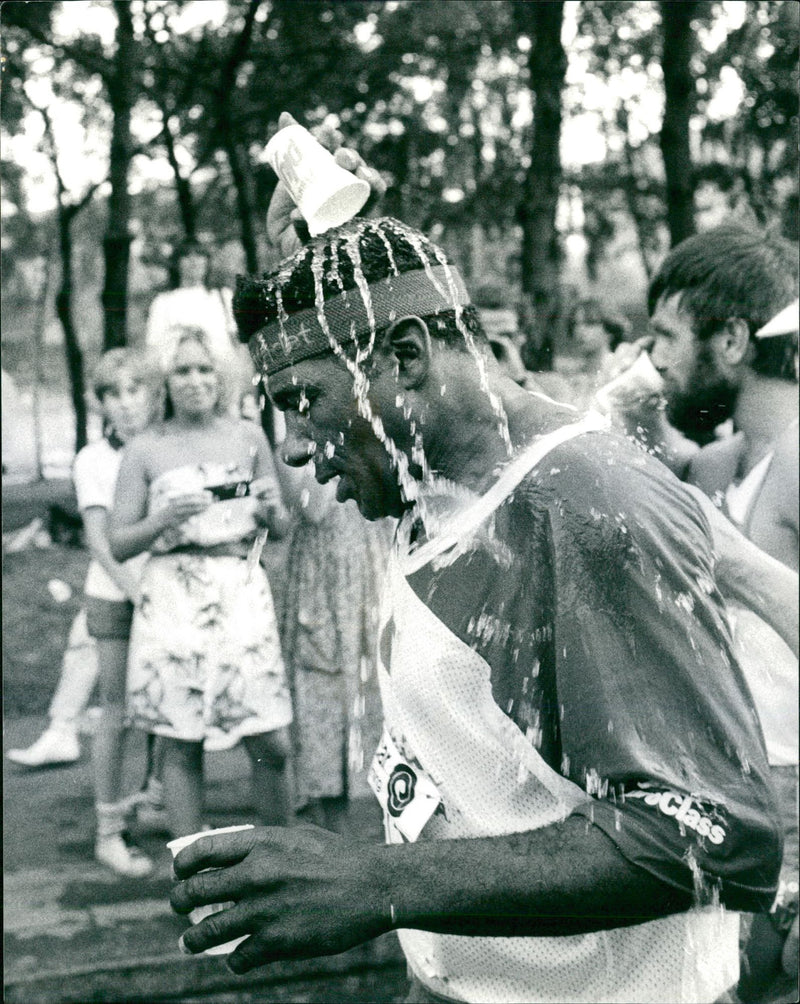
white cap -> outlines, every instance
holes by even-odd
[[[800,300],[796,300],[783,309],[755,333],[754,337],[758,339],[773,337],[796,333],[800,330]]]

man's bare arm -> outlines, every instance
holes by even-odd
[[[492,936],[569,935],[640,923],[689,908],[691,894],[671,887],[626,861],[607,835],[584,818],[575,816],[536,831],[502,837],[389,845],[346,842],[336,835],[316,828],[264,828],[199,840],[178,855],[174,868],[181,880],[172,891],[173,906],[181,913],[203,903],[233,901],[235,907],[214,915],[187,931],[182,940],[191,953],[245,934],[252,936],[231,955],[229,965],[237,973],[278,960],[339,953],[395,928],[417,928],[451,934]]]
[[[684,484],[700,504],[711,526],[716,559],[715,575],[719,589],[725,598],[751,610],[766,622],[789,646],[797,657],[800,650],[800,605],[798,574],[751,542],[720,512],[702,490],[692,485]]]

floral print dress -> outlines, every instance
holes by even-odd
[[[203,742],[207,750],[231,749],[243,736],[268,732],[289,724],[292,720],[291,701],[282,659],[271,592],[263,566],[233,554],[224,554],[225,545],[255,538],[254,500],[243,496],[216,503],[155,543],[144,571],[131,634],[128,671],[128,716],[131,724],[150,732],[186,741]],[[151,484],[149,507],[152,512],[164,503],[171,491],[192,491],[213,484],[248,480],[246,475],[218,464],[190,465],[166,472]]]
[[[366,774],[381,733],[382,715],[376,670],[377,621],[385,567],[395,527],[395,520],[365,521],[360,515],[354,502],[334,503],[319,522],[299,516],[290,540],[282,591],[279,623],[292,693],[295,718],[292,729],[297,807],[319,798],[369,795]]]

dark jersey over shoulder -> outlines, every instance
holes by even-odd
[[[721,598],[714,583],[710,530],[698,505],[666,467],[627,441],[602,431],[579,437],[552,450],[495,513],[493,521],[466,552],[445,567],[427,565],[410,575],[407,582],[439,619],[489,663],[495,702],[531,740],[548,764],[595,797],[577,810],[606,832],[626,858],[670,884],[695,893],[701,902],[719,901],[733,910],[768,910],[776,890],[782,842],[756,712],[735,656]]]

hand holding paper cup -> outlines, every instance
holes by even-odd
[[[596,392],[595,401],[606,412],[623,412],[635,410],[647,404],[659,404],[663,397],[664,386],[662,378],[653,364],[648,353],[642,350],[631,366],[608,382]]]
[[[252,824],[237,825],[202,831],[174,839],[167,844],[174,859],[181,850],[200,838],[239,831],[253,828]],[[188,916],[192,925],[197,924],[212,914],[216,913],[233,906],[233,903],[216,903],[200,906],[192,909]],[[205,950],[204,954],[215,955],[226,955],[233,951],[239,943],[246,939],[246,935],[221,945],[211,947]],[[205,869],[210,871],[215,869]]]
[[[294,123],[279,130],[267,144],[264,156],[285,186],[307,222],[310,236],[316,236],[331,228],[347,222],[363,208],[370,195],[370,184],[341,167],[333,156],[301,125]]]

